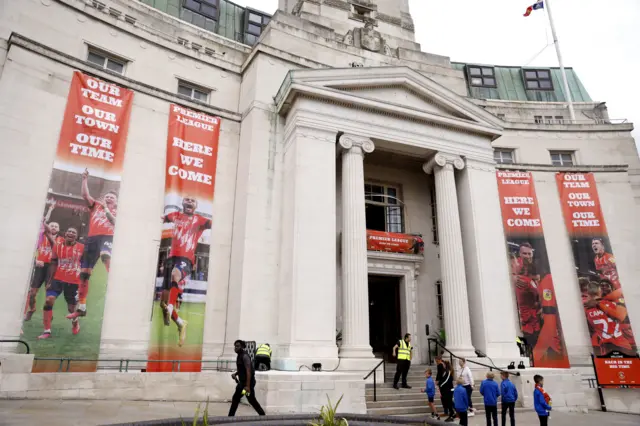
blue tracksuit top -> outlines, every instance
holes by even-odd
[[[434,398],[436,392],[435,385],[434,381],[432,377],[428,377],[426,380],[425,392],[429,398]]]
[[[536,413],[540,416],[548,416],[550,410],[551,412],[552,407],[548,405],[546,401],[542,392],[535,388],[534,393],[534,406]]]
[[[514,384],[508,379],[504,379],[501,384],[501,388],[502,402],[505,403],[515,403],[518,398],[518,393],[516,388]]]
[[[482,381],[480,388],[480,393],[484,398],[484,404],[487,406],[497,406],[498,398],[500,396],[500,392],[499,385],[492,379],[487,379]]]
[[[453,393],[454,407],[457,412],[464,412],[468,411],[469,407],[469,403],[467,391],[463,385],[457,385]]]

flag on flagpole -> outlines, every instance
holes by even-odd
[[[524,17],[528,17],[532,12],[536,10],[543,9],[544,7],[544,1],[542,0],[540,0],[528,7],[524,15]]]

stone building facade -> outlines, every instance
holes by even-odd
[[[261,20],[258,35],[246,10],[225,1],[28,0],[0,2],[0,133],[3,141],[1,222],[6,225],[0,260],[4,308],[0,313],[0,338],[18,338],[35,241],[33,231],[39,222],[72,71],[76,69],[135,91],[119,205],[119,221],[106,298],[100,350],[101,358],[146,358],[148,344],[151,289],[161,223],[154,221],[163,207],[164,151],[169,103],[175,103],[222,118],[203,348],[203,359],[232,359],[235,338],[272,343],[276,367],[292,371],[318,361],[328,370],[367,371],[376,365],[371,339],[370,297],[373,279],[391,287],[396,305],[392,340],[405,331],[414,334],[414,362],[425,363],[429,360],[426,326],[432,335],[444,328],[449,349],[461,356],[473,357],[477,349],[502,365],[521,358],[515,343],[519,330],[515,297],[511,288],[495,171],[506,168],[533,172],[569,355],[573,365],[588,366],[591,346],[554,176],[557,171],[589,171],[595,173],[631,320],[637,329],[640,305],[638,204],[640,199],[640,162],[631,134],[633,124],[609,119],[605,104],[591,100],[573,70],[568,70],[578,119],[569,121],[560,83],[542,98],[527,98],[528,90],[484,92],[472,84],[469,64],[452,63],[449,58],[420,51],[407,0],[282,0],[275,16],[252,11]],[[380,205],[397,216],[385,220],[386,231],[423,235],[424,254],[403,254],[366,251],[367,207]],[[187,6],[212,3],[218,15],[204,16]],[[375,204],[380,191],[399,200],[400,209],[385,201]],[[515,82],[522,72],[488,67]],[[102,66],[88,59],[91,52],[107,59]],[[193,89],[188,99],[179,94],[181,86]],[[379,337],[383,349],[389,337]]]

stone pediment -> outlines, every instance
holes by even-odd
[[[285,113],[297,95],[302,95],[306,92],[315,98],[320,97],[344,104],[352,104],[358,107],[420,119],[436,123],[465,129],[474,132],[498,136],[502,134],[503,122],[466,98],[457,94],[416,71],[406,67],[379,67],[375,68],[358,68],[315,70],[292,70],[281,86],[277,99],[279,112]]]

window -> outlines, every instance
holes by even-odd
[[[209,95],[211,91],[208,89],[203,88],[181,80],[179,80],[178,85],[178,95],[189,99],[194,100],[205,103],[209,102],[208,101]]]
[[[270,21],[271,17],[260,13],[252,9],[247,9],[245,13],[245,42],[250,45],[254,45],[257,41],[263,30],[267,25]]]
[[[543,117],[541,116],[534,116],[534,122],[537,124],[542,124],[543,122]]]
[[[562,116],[555,116],[555,124],[564,124],[564,117]]]
[[[494,160],[499,164],[512,164],[515,162],[514,159],[514,150],[510,149],[495,149],[494,152]]]
[[[553,166],[573,166],[575,162],[574,161],[574,153],[569,151],[551,151],[550,154]]]
[[[499,119],[504,120],[505,120],[506,116],[505,114],[499,113],[498,112],[497,116]]]
[[[436,291],[437,304],[438,312],[438,317],[441,322],[444,320],[443,296],[442,291],[442,281],[438,280],[435,285]]]
[[[431,203],[432,227],[432,232],[433,244],[439,245],[439,240],[437,214],[437,204],[435,190],[435,179],[430,179],[429,183],[430,199]]]
[[[184,8],[216,21],[218,20],[218,0],[184,0],[183,5]]]
[[[474,87],[478,87],[495,88],[497,87],[494,68],[492,67],[486,67],[466,65],[467,73],[468,80],[470,85]]]
[[[402,201],[399,198],[399,192],[396,187],[379,184],[365,184],[366,223],[367,229],[387,232],[400,233],[404,233],[404,209]]]
[[[528,69],[523,71],[526,89],[531,90],[553,90],[553,85],[552,83],[550,70],[532,70]]]
[[[112,56],[96,49],[90,48],[87,57],[87,61],[103,68],[120,74],[124,74],[125,64],[126,66],[127,61],[123,59]]]

